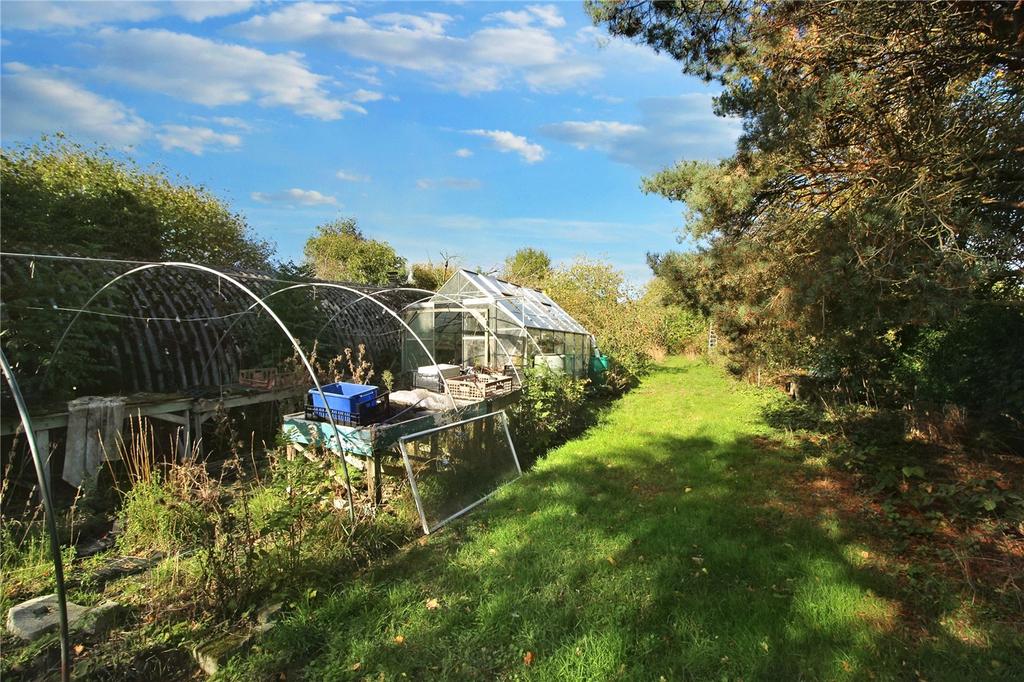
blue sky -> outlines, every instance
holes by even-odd
[[[638,284],[648,277],[644,253],[674,248],[683,206],[639,192],[640,178],[678,159],[728,156],[740,131],[739,123],[712,115],[713,88],[680,73],[677,65],[645,48],[609,38],[591,25],[581,3],[516,3],[18,2],[2,2],[2,136],[4,145],[37,139],[40,134],[62,130],[76,140],[122,150],[143,164],[157,163],[189,181],[206,186],[245,216],[258,234],[276,244],[279,259],[300,259],[304,242],[317,224],[341,216],[355,216],[368,236],[387,240],[410,261],[437,260],[441,251],[459,255],[464,265],[491,267],[522,245],[543,248],[559,263],[581,254],[608,258]]]

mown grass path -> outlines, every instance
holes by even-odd
[[[899,625],[900,600],[862,564],[865,551],[835,517],[787,512],[793,471],[806,466],[802,457],[763,446],[773,434],[760,415],[770,396],[729,380],[718,368],[672,358],[611,409],[598,426],[550,454],[528,474],[471,515],[384,566],[336,588],[326,588],[296,609],[263,643],[231,668],[238,677],[288,670],[288,679],[401,679],[731,679],[950,679],[1011,678],[1022,671],[1013,651],[948,637],[908,638]]]

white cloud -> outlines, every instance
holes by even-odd
[[[569,121],[548,125],[541,128],[544,133],[571,144],[579,149],[598,148],[606,151],[611,148],[625,138],[632,137],[645,132],[645,128],[638,125],[612,121],[592,120],[594,121]]]
[[[59,130],[76,136],[84,141],[92,141],[120,146],[127,146],[139,143],[150,134],[150,125],[122,103],[101,96],[77,84],[44,71],[32,68],[20,63],[13,62],[5,65],[2,90],[2,127],[4,136],[34,136]]]
[[[454,155],[460,158],[468,158],[473,156],[473,152],[467,148],[460,148],[455,151]]]
[[[164,125],[155,136],[164,150],[172,150],[178,148],[200,156],[208,147],[221,148],[238,148],[241,144],[241,137],[235,134],[218,132],[206,127],[193,127],[181,125]]]
[[[425,178],[421,178],[416,181],[416,187],[421,190],[444,189],[467,190],[475,190],[480,188],[482,184],[479,179],[467,178],[461,178],[446,177],[437,179]]]
[[[601,68],[593,63],[580,61],[576,62],[570,61],[541,65],[525,75],[524,79],[534,90],[546,92],[557,92],[571,87],[578,83],[595,79],[601,76],[602,72]]]
[[[336,174],[336,178],[349,182],[370,182],[371,179],[369,175],[361,174],[349,171],[343,169],[338,171]]]
[[[165,16],[179,16],[191,22],[201,22],[209,18],[228,16],[248,10],[254,3],[248,0],[229,2],[182,0],[176,2],[100,1],[57,2],[38,0],[30,2],[5,2],[0,5],[0,14],[5,29],[39,30],[64,29],[76,29],[106,23],[131,23],[149,21]]]
[[[251,199],[263,203],[282,203],[290,205],[312,206],[325,205],[332,205],[337,206],[338,202],[334,196],[325,195],[315,190],[306,190],[298,188],[294,188],[281,191],[268,193],[258,192],[252,192]]]
[[[533,14],[546,26],[553,28],[565,27],[566,23],[565,19],[560,14],[556,6],[551,4],[545,5],[536,5],[528,6],[527,10]]]
[[[366,113],[361,106],[331,96],[325,88],[330,79],[307,69],[298,53],[269,54],[249,47],[220,43],[203,38],[164,30],[132,29],[124,31],[109,28],[99,31],[100,45],[98,55],[102,62],[95,73],[109,79],[209,106],[234,105],[253,101],[262,106],[283,106],[303,115],[326,120],[338,119],[347,111]]]
[[[170,3],[171,13],[179,15],[191,22],[201,22],[207,19],[227,16],[245,12],[255,4],[253,0],[225,0],[221,1],[185,0]]]
[[[354,101],[362,103],[378,101],[384,98],[382,93],[365,89],[358,89],[350,95]]]
[[[554,5],[530,5],[519,11],[507,10],[486,15],[483,19],[499,21],[518,27],[526,27],[537,21],[549,28],[560,28],[566,25],[565,20]]]
[[[541,145],[529,142],[526,137],[513,134],[509,131],[475,129],[463,131],[468,134],[489,138],[495,148],[504,153],[513,152],[518,153],[524,162],[531,164],[541,161],[545,155],[545,150]]]
[[[236,117],[214,117],[212,120],[224,126],[233,128],[244,131],[251,131],[253,128],[251,124],[244,120]]]
[[[379,69],[376,67],[368,67],[363,69],[348,72],[352,77],[361,80],[369,85],[373,87],[380,87],[383,83],[382,79],[378,76]]]
[[[712,96],[700,93],[692,93],[679,96],[642,99],[638,105],[640,115],[637,123],[601,120],[581,121],[567,121],[545,125],[540,128],[542,134],[572,145],[579,149],[593,149],[607,154],[612,160],[633,166],[647,172],[666,166],[682,158],[711,160],[730,155],[734,150],[736,141],[743,129],[740,119],[716,117],[712,110]]]
[[[485,15],[484,21],[499,21],[513,26],[522,27],[530,26],[537,17],[526,10],[517,11],[508,10]]]
[[[423,73],[441,87],[465,94],[492,91],[514,82],[521,82],[534,89],[565,89],[597,77],[602,72],[598,66],[583,59],[569,43],[557,40],[547,29],[564,22],[552,6],[532,6],[523,12],[531,19],[502,27],[488,27],[461,37],[447,32],[453,17],[435,12],[416,14],[386,13],[364,18],[345,14],[338,5],[300,2],[282,6],[267,14],[255,16],[235,26],[234,31],[251,40],[285,42],[314,41],[337,49],[357,58]],[[376,72],[366,75],[377,79]]]

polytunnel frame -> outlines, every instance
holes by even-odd
[[[4,352],[0,348],[0,369],[10,388],[16,405],[32,458],[37,477],[54,567],[55,588],[58,605],[58,611],[61,663],[61,681],[66,682],[70,679],[70,644],[67,605],[62,557],[53,504],[50,492],[49,479],[44,469],[44,463],[39,451],[27,406],[13,371]]]
[[[436,359],[426,347],[419,335],[414,332],[408,324],[389,308],[376,300],[376,296],[387,293],[406,291],[428,294],[403,307],[402,311],[439,295],[473,315],[473,310],[453,297],[424,289],[411,287],[402,287],[384,288],[368,294],[334,283],[299,283],[273,291],[262,298],[263,302],[278,294],[301,288],[314,288],[318,287],[339,288],[358,294],[360,298],[347,303],[332,315],[320,328],[315,335],[316,338],[340,315],[350,307],[367,298],[371,299],[399,320],[400,324],[412,335],[431,361],[435,368],[439,369]],[[203,373],[227,337],[236,324],[242,320],[240,316],[223,333],[203,366]],[[511,357],[506,347],[494,331],[484,326],[484,332],[491,334],[501,350],[507,357]],[[447,380],[438,372],[445,389],[445,393],[452,402],[455,410],[459,412],[459,407],[451,395]],[[522,385],[522,378],[518,369],[512,365],[517,381]],[[540,347],[524,327],[525,332],[540,353]],[[245,312],[238,314],[243,316],[258,306],[254,303]]]
[[[47,374],[64,341],[74,324],[100,294],[120,280],[143,271],[164,267],[177,267],[194,270],[213,275],[233,285],[249,296],[258,305],[265,310],[290,341],[294,350],[298,353],[324,404],[328,403],[320,383],[302,348],[287,326],[273,310],[252,290],[234,278],[213,268],[193,263],[169,261],[165,262],[144,264],[116,276],[94,292],[69,323],[54,349],[47,367]],[[343,455],[341,458],[349,504],[349,514],[350,522],[355,523],[355,502],[347,460]],[[327,410],[327,416],[336,440],[340,448],[343,440],[331,411]],[[348,288],[338,285],[342,289]]]
[[[401,290],[399,289],[384,289],[368,294],[346,286],[334,283],[309,282],[305,283],[298,283],[273,291],[259,300],[264,301],[278,294],[297,289],[322,287],[340,289],[357,294],[360,298],[349,302],[332,316],[318,331],[316,335],[317,339],[330,322],[334,320],[339,314],[354,304],[366,299],[370,300],[392,316],[408,331],[412,334],[434,365],[439,370],[437,362],[419,337],[399,315],[375,298],[375,294]],[[228,335],[242,317],[238,317],[222,334],[203,367],[204,372]],[[451,401],[454,409],[458,410],[458,406],[448,388],[447,381],[438,371],[445,388],[445,393]],[[247,314],[257,306],[256,302],[241,314]],[[270,309],[264,305],[263,309]]]

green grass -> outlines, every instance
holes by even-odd
[[[696,679],[1024,679],[1024,649],[1019,638],[961,604],[958,613],[937,613],[927,622],[907,625],[910,598],[895,583],[862,564],[863,544],[839,516],[792,511],[792,474],[824,465],[785,448],[763,448],[764,438],[781,437],[765,424],[760,413],[772,396],[731,381],[716,367],[672,358],[611,409],[590,432],[552,452],[530,472],[473,513],[377,569],[311,595],[243,659],[234,661],[228,673],[243,680],[298,669],[306,679]]]

